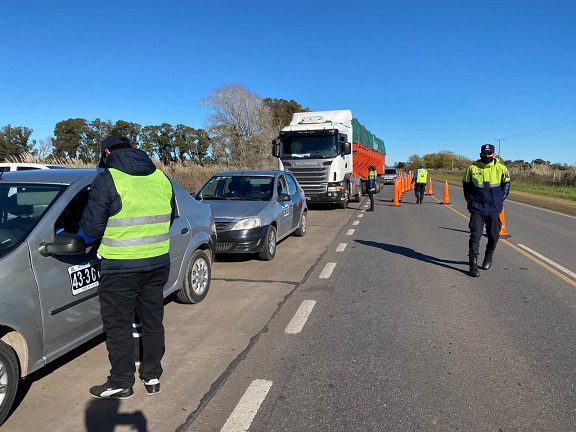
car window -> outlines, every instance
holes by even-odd
[[[17,166],[17,171],[21,171],[34,170],[41,169],[38,167],[33,167],[19,166],[18,168]]]
[[[55,227],[55,233],[58,233],[62,231],[75,234],[80,230],[80,221],[85,207],[88,201],[89,193],[89,186],[75,196],[56,220]]]
[[[0,166],[0,172],[8,172],[10,171],[10,167],[8,166]]]
[[[6,183],[0,184],[0,257],[4,256],[21,243],[63,191],[65,190],[66,186],[56,185],[38,185]]]
[[[281,194],[289,194],[289,190],[284,176],[283,175],[279,177],[279,178],[277,186],[277,192],[278,196]]]
[[[211,178],[204,186],[197,195],[207,200],[214,199],[241,200],[269,200],[272,196],[274,178],[271,176],[259,176],[241,175],[219,176],[218,175]]]
[[[298,187],[295,181],[291,175],[286,175],[285,177],[290,191],[290,195],[294,195],[298,193]]]

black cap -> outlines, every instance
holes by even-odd
[[[491,154],[495,153],[495,146],[491,144],[483,144],[481,148],[481,153],[486,154]]]
[[[371,165],[367,168],[370,170],[375,170],[376,169],[375,166]]]
[[[123,147],[131,147],[131,143],[126,137],[114,135],[110,135],[103,140],[100,145],[100,151],[101,157],[97,167],[104,168],[105,166],[103,159],[103,154],[106,149],[109,149],[115,146],[120,145]]]

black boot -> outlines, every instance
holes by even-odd
[[[478,277],[481,275],[480,274],[477,263],[477,257],[469,257],[469,272],[472,277]]]
[[[482,264],[482,269],[487,270],[491,267],[492,263],[493,255],[492,253],[486,253]]]

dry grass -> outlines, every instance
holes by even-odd
[[[231,165],[221,164],[206,165],[204,166],[193,163],[176,163],[168,165],[155,161],[156,166],[169,176],[178,182],[182,187],[188,191],[198,191],[203,184],[213,175],[218,172],[245,169],[253,169],[255,168],[237,167]],[[11,162],[34,163],[40,163],[64,166],[70,168],[94,168],[94,164],[81,161],[77,159],[69,159],[55,158],[41,159],[27,153],[19,156],[11,158]],[[271,163],[264,163],[262,167],[257,167],[257,169],[274,169]]]

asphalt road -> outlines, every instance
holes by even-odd
[[[167,350],[161,395],[148,398],[137,382],[135,398],[120,402],[91,400],[86,390],[105,378],[108,367],[104,345],[98,340],[31,378],[19,406],[1,429],[9,431],[55,430],[62,431],[225,431],[567,431],[576,430],[576,274],[575,244],[576,219],[512,202],[506,204],[507,227],[513,238],[498,245],[494,267],[477,278],[467,276],[467,215],[460,188],[450,187],[451,206],[440,205],[443,184],[434,184],[436,197],[426,197],[424,205],[416,205],[413,192],[406,193],[399,208],[392,207],[392,187],[386,186],[376,198],[376,211],[321,209],[310,211],[309,232],[303,239],[291,237],[279,245],[277,258],[269,264],[243,257],[216,262],[213,284],[206,301],[192,307],[171,302],[166,305]]]

